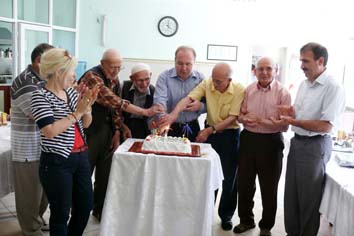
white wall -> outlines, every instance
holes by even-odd
[[[136,63],[143,62],[147,64],[151,67],[152,73],[151,83],[154,85],[156,84],[156,81],[160,73],[167,69],[174,67],[174,61],[170,60],[155,60],[139,59],[141,60],[134,59],[130,59],[126,58],[123,63],[124,69],[120,72],[119,77],[120,77],[120,81],[129,80],[130,73],[131,69]],[[212,69],[215,64],[213,63],[196,63],[194,67],[194,69],[204,74],[207,79],[211,74]]]
[[[329,42],[347,39],[354,34],[353,29],[350,24],[354,21],[354,16],[350,11],[350,0],[333,1],[307,0],[294,1],[290,0],[188,0],[119,0],[81,0],[80,5],[79,44],[79,59],[87,61],[89,67],[98,64],[103,51],[108,48],[113,47],[121,51],[123,57],[128,58],[154,60],[173,60],[175,49],[181,45],[189,45],[195,48],[197,52],[197,62],[215,63],[207,60],[207,44],[213,44],[234,45],[238,46],[237,62],[231,63],[235,71],[235,79],[245,84],[249,82],[251,59],[254,47],[275,49],[280,53],[279,60],[283,63],[281,75],[286,81],[286,73],[289,69],[287,64],[289,57],[294,51],[284,48],[290,46],[297,52],[301,45],[309,41]],[[179,21],[179,29],[176,35],[169,38],[161,36],[157,31],[157,21],[164,15],[172,15]],[[102,15],[106,15],[106,45],[102,45]]]
[[[350,0],[331,1],[327,0],[228,0],[167,0],[80,0],[79,43],[79,59],[88,62],[88,68],[98,64],[103,51],[111,47],[120,50],[128,66],[121,74],[121,80],[128,79],[130,60],[153,62],[153,75],[157,76],[163,68],[173,66],[174,52],[179,45],[188,45],[194,47],[197,53],[197,63],[207,63],[209,71],[215,61],[207,61],[207,44],[233,45],[238,46],[237,62],[231,62],[235,72],[234,79],[245,85],[249,83],[252,55],[266,56],[274,56],[276,61],[281,64],[281,79],[286,84],[298,84],[304,77],[299,67],[298,58],[300,47],[307,42],[312,41],[321,43],[328,47],[330,55],[328,68],[333,71],[338,80],[342,80],[346,54],[350,53],[345,45],[349,38],[354,38],[354,29],[351,25],[354,20]],[[179,29],[176,35],[169,38],[161,36],[157,31],[157,20],[166,15],[174,16],[179,21]],[[106,45],[102,45],[102,15],[106,15]],[[155,64],[155,61],[163,61],[166,65]],[[211,73],[204,73],[208,77]]]
[[[232,27],[224,29],[227,31],[220,34],[214,30],[221,28],[213,24],[215,15],[212,8],[202,0],[193,1],[181,0],[177,1],[149,0],[111,1],[105,0],[101,0],[99,4],[93,0],[80,1],[79,54],[79,59],[88,61],[88,67],[98,64],[103,51],[108,48],[113,47],[121,51],[124,58],[128,58],[154,60],[173,60],[175,49],[181,45],[188,45],[194,47],[197,53],[197,62],[216,63],[216,61],[207,61],[207,44],[214,44],[233,45],[238,46],[237,62],[230,63],[234,67],[235,73],[235,79],[245,84],[250,76],[250,52],[248,44],[237,40],[237,37],[228,37],[228,33],[233,34],[238,31]],[[169,38],[161,36],[158,32],[157,27],[158,20],[165,15],[172,15],[179,21],[179,29],[176,35]],[[102,46],[101,38],[102,20],[102,15],[106,15],[107,20],[106,39],[106,45]],[[211,75],[208,72],[206,76]],[[154,74],[158,73],[153,70]]]

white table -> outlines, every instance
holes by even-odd
[[[320,213],[324,215],[329,222],[333,224],[333,232],[332,232],[334,236],[354,236],[354,168],[344,168],[339,166],[334,159],[334,155],[340,155],[340,152],[333,152],[331,160],[328,163],[326,169],[326,183],[320,207]]]
[[[214,191],[220,187],[223,179],[223,175],[219,156],[209,144],[200,144],[202,157],[198,158],[156,155],[152,154],[144,154],[128,152],[128,150],[135,141],[143,141],[135,139],[128,139],[118,149],[114,155],[112,163],[109,182],[101,222],[100,235],[159,236],[194,236],[198,235],[208,236],[212,235],[212,229],[214,202]]]
[[[6,195],[13,191],[14,191],[13,182],[12,166],[11,153],[10,129],[10,124],[6,125],[8,126],[0,126],[0,198],[1,198]]]

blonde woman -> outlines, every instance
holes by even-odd
[[[92,206],[93,199],[91,177],[86,145],[83,128],[88,127],[92,121],[91,110],[91,106],[94,102],[97,96],[97,90],[82,87],[78,93],[72,86],[75,80],[75,68],[77,64],[77,60],[73,57],[64,49],[54,48],[43,54],[41,58],[40,71],[41,76],[47,80],[46,86],[32,94],[32,100],[31,107],[34,118],[41,131],[41,154],[39,171],[40,179],[49,202],[51,211],[50,220],[50,235],[82,235],[87,223]],[[70,209],[72,209],[70,220],[69,220]]]

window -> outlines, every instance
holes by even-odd
[[[0,16],[10,18],[14,17],[13,16],[13,5],[12,0],[1,0],[0,15]]]
[[[13,25],[12,23],[0,21],[0,82],[1,84],[5,84],[10,83],[13,76],[13,54],[12,56],[13,50]]]
[[[345,90],[346,96],[346,106],[352,109],[354,109],[354,94],[352,91],[354,87],[354,56],[352,53],[354,49],[354,40],[351,40],[349,47],[347,49],[348,54],[349,54],[346,61],[344,69],[343,84]]]
[[[75,55],[75,32],[66,31],[60,30],[53,30],[53,45],[56,47],[67,49],[70,53],[70,54]]]
[[[17,2],[18,6],[17,11],[18,9],[18,19],[33,22],[47,24],[49,24],[49,0],[18,0]]]
[[[74,0],[53,0],[53,25],[65,27],[74,28],[76,27],[76,1]]]

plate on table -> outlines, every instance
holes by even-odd
[[[131,152],[141,153],[146,154],[154,154],[161,155],[176,156],[195,157],[201,157],[200,150],[200,146],[195,144],[191,144],[192,152],[191,154],[174,152],[164,152],[152,151],[142,150],[142,148],[143,142],[139,141],[138,142],[134,142],[132,146],[130,147],[128,151]]]

